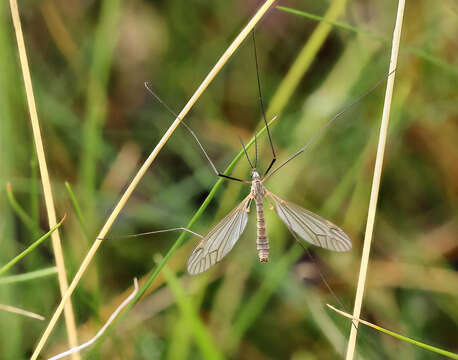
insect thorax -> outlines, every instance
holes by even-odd
[[[258,179],[254,179],[252,182],[251,188],[251,192],[253,196],[256,200],[261,200],[264,198],[266,190],[259,178]]]

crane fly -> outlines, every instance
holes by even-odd
[[[248,214],[252,200],[255,204],[257,219],[257,237],[256,242],[259,260],[261,262],[269,262],[269,246],[263,204],[265,199],[271,200],[277,213],[288,229],[304,240],[314,245],[331,250],[341,252],[350,250],[352,246],[350,239],[343,230],[328,220],[293,203],[283,200],[266,189],[263,183],[265,176],[261,177],[254,167],[251,174],[251,191],[236,208],[235,208],[206,234],[192,252],[187,262],[187,269],[190,274],[197,274],[202,273],[221,260],[234,246],[245,230],[248,220]]]
[[[296,204],[282,199],[268,190],[264,185],[265,181],[289,162],[301,154],[339,117],[346,111],[374,90],[385,78],[381,79],[369,90],[348,105],[325,124],[316,135],[312,137],[306,145],[274,169],[273,166],[277,159],[275,150],[266,117],[262,97],[258,66],[255,37],[253,32],[253,44],[260,106],[272,153],[272,159],[262,177],[257,169],[258,154],[257,139],[255,135],[255,159],[254,163],[250,160],[243,141],[239,138],[245,155],[251,168],[251,179],[247,180],[236,178],[219,172],[193,130],[184,121],[180,122],[192,135],[217,176],[251,185],[251,191],[240,203],[204,236],[184,227],[160,230],[125,236],[130,237],[161,233],[178,230],[188,232],[202,239],[190,254],[187,263],[187,271],[193,275],[204,272],[224,258],[232,249],[243,233],[247,225],[248,217],[252,202],[255,202],[257,221],[257,232],[256,245],[260,262],[269,262],[269,243],[264,212],[264,201],[267,200],[296,240],[304,247],[301,240],[319,247],[338,252],[344,252],[352,249],[352,243],[348,235],[339,227],[330,221]],[[145,83],[146,88],[156,100],[164,106],[176,118],[180,117]]]

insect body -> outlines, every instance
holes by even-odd
[[[263,184],[263,180],[257,171],[253,168],[250,194],[234,209],[213,228],[200,242],[190,255],[187,264],[187,269],[190,274],[198,274],[205,271],[218,262],[231,250],[244,231],[247,224],[249,208],[253,199],[255,203],[257,216],[257,238],[256,243],[260,262],[267,262],[269,258],[269,246],[264,215],[263,202],[266,197],[274,203],[276,212],[291,232],[295,233],[302,239],[314,245],[331,250],[341,252],[350,250],[352,246],[351,241],[344,231],[331,222],[295,204],[286,201],[268,191]]]
[[[268,262],[269,254],[269,243],[267,235],[264,212],[263,205],[263,200],[266,193],[266,190],[261,180],[258,172],[254,170],[252,173],[252,177],[251,196],[255,199],[257,218],[257,238],[256,243],[260,262]]]

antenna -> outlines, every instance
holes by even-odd
[[[268,136],[271,149],[272,150],[273,158],[271,162],[263,176],[267,174],[275,162],[276,160],[276,155],[271,136],[270,131],[266,118],[265,110],[262,95],[259,71],[258,59],[257,55],[255,35],[255,31],[253,28],[252,32],[253,46],[255,63],[258,89],[259,99],[260,106],[263,118],[266,128]],[[256,153],[255,166],[257,165],[257,155],[258,153],[256,137],[255,138],[255,149]]]
[[[173,115],[176,118],[181,120],[181,122],[190,133],[196,141],[213,170],[217,176],[225,178],[236,181],[247,183],[251,183],[251,182],[226,175],[218,171],[216,167],[206,151],[193,130],[166,104],[150,87],[148,82],[145,82],[144,85],[145,87],[154,98],[167,109],[169,113]]]
[[[252,169],[256,169],[255,168],[252,163],[251,160],[250,160],[248,155],[244,144],[243,141],[239,135],[238,137],[242,146],[247,159]]]

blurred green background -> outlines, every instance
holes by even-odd
[[[21,18],[58,216],[69,215],[61,230],[65,259],[71,280],[94,238],[134,174],[174,119],[144,90],[144,80],[178,113],[261,1],[79,1],[20,1]],[[167,277],[158,276],[146,296],[120,320],[104,341],[82,354],[85,359],[336,359],[345,351],[350,322],[325,308],[326,302],[341,307],[319,279],[322,271],[339,299],[350,313],[353,308],[385,83],[344,114],[312,147],[269,180],[268,189],[341,225],[354,241],[352,252],[341,254],[311,247],[319,269],[305,255],[273,212],[266,210],[271,250],[271,262],[262,265],[257,261],[254,213],[236,248],[219,264],[202,276],[190,277],[185,272],[185,262],[197,239],[186,242],[169,260]],[[458,77],[458,5],[452,0],[434,2],[424,0],[407,2],[381,189],[362,317],[379,325],[457,353],[458,295],[457,257],[458,135],[457,81]],[[329,10],[333,19],[355,27],[351,31],[272,8],[257,27],[257,44],[263,95],[269,117],[280,114],[271,131],[280,162],[304,145],[331,117],[387,75],[397,1],[308,1],[290,0],[278,4],[322,16]],[[48,229],[12,22],[7,2],[0,2],[0,60],[0,265],[4,264]],[[116,236],[186,225],[217,180],[193,139],[181,126],[173,135],[128,202],[108,236]],[[238,134],[247,142],[261,123],[251,39],[244,42],[186,118],[222,171],[240,150]],[[165,254],[179,234],[171,233],[143,238],[105,241],[72,298],[80,342],[92,337],[131,289],[133,277],[145,278],[155,267],[154,254]],[[60,298],[55,273],[28,281],[0,282],[0,303],[16,306],[51,317]],[[31,353],[46,323],[1,311],[0,316],[0,359],[25,359]],[[438,356],[361,326],[357,344],[358,359],[434,359]],[[250,191],[247,185],[225,181],[193,229],[204,234]],[[55,265],[49,240],[15,266],[7,275],[23,274]],[[51,356],[67,348],[64,322],[60,320],[43,353]],[[10,181],[15,197],[32,221],[26,225],[7,201],[6,184]],[[82,209],[85,230],[79,223],[64,182],[69,182]],[[260,138],[260,168],[264,170],[272,158],[265,136]],[[231,174],[249,179],[249,165],[243,158]]]

